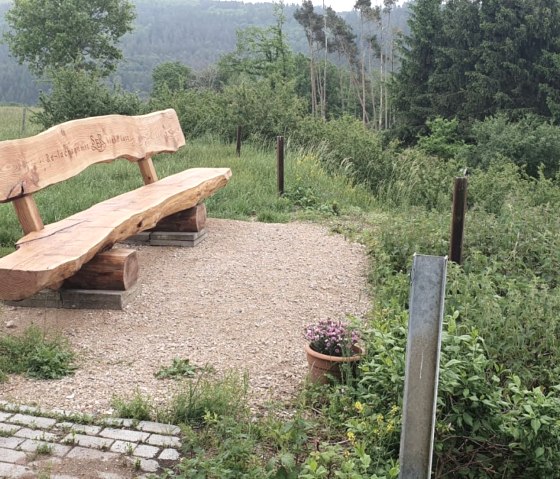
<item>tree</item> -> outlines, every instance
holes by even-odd
[[[302,0],[302,6],[295,10],[294,17],[304,29],[306,38],[308,43],[309,53],[309,61],[311,92],[311,110],[313,115],[318,114],[317,100],[318,80],[318,76],[316,64],[316,53],[317,45],[324,45],[325,37],[325,31],[323,30],[324,22],[323,16],[316,13],[311,0]]]
[[[397,110],[397,127],[400,137],[407,141],[413,141],[420,132],[424,131],[426,121],[433,113],[429,85],[429,81],[435,68],[436,60],[436,51],[441,31],[441,6],[442,0],[419,0],[411,6],[412,13],[409,20],[410,36],[406,37],[401,47],[402,62],[401,69],[396,75],[396,82],[394,86],[394,103]]]
[[[14,57],[21,63],[27,63],[34,74],[41,75],[47,70],[69,67],[85,70],[96,70],[105,76],[114,70],[116,64],[122,57],[121,50],[116,46],[119,39],[126,33],[132,30],[135,16],[133,4],[127,0],[15,0],[13,6],[6,14],[6,21],[10,29],[3,37]]]
[[[180,62],[164,62],[155,67],[152,73],[153,84],[152,91],[152,96],[158,96],[165,92],[175,93],[183,91],[187,89],[194,76],[190,68]]]
[[[233,74],[238,76],[241,74],[246,75],[256,80],[266,78],[274,83],[279,79],[285,81],[293,77],[293,54],[284,34],[284,27],[285,19],[283,3],[273,5],[276,24],[265,28],[253,26],[238,30],[236,48],[234,52],[224,55],[218,64],[223,75],[227,80]]]

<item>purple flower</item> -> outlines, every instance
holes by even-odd
[[[304,336],[310,343],[311,348],[316,351],[323,354],[335,356],[348,356],[353,354],[353,348],[360,339],[358,331],[354,330],[347,324],[340,321],[324,320],[307,326],[304,331]]]

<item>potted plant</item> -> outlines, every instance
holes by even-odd
[[[350,366],[355,365],[361,358],[363,351],[357,344],[360,338],[359,333],[347,323],[340,321],[322,320],[306,326],[304,335],[308,342],[305,347],[309,369],[310,380],[315,383],[324,384],[328,382],[330,376],[339,382],[342,378],[342,371],[343,365]]]

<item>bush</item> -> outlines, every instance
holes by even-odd
[[[150,100],[150,109],[174,108],[178,113],[183,130],[187,136],[196,137],[208,134],[217,136],[223,140],[232,141],[236,136],[237,126],[241,126],[243,139],[252,138],[269,141],[275,140],[277,135],[284,135],[296,129],[304,111],[304,103],[294,95],[293,84],[279,81],[275,83],[268,79],[254,82],[241,81],[237,84],[227,86],[221,91],[202,89],[175,92],[168,89],[161,91]]]
[[[536,116],[527,116],[516,122],[510,121],[506,116],[499,115],[474,123],[472,130],[472,134],[474,145],[468,148],[466,156],[470,166],[488,168],[491,162],[497,158],[505,157],[521,168],[529,175],[534,177],[538,176],[539,166],[543,164],[543,173],[548,177],[554,177],[559,170],[560,146],[559,128]]]
[[[139,98],[134,94],[122,91],[119,87],[109,88],[98,74],[81,70],[67,69],[61,69],[51,73],[52,89],[49,94],[41,93],[39,99],[41,110],[34,115],[33,120],[45,128],[67,121],[82,118],[112,114],[134,115],[143,113],[143,107]]]

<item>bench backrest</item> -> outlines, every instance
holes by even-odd
[[[35,136],[27,138],[0,142],[0,203],[13,201],[21,224],[25,233],[42,229],[43,225],[31,194],[51,185],[73,177],[92,164],[111,161],[120,158],[138,162],[145,183],[155,182],[157,178],[151,159],[152,155],[165,152],[175,152],[186,143],[175,110],[169,109],[141,116],[131,116],[111,115],[70,121],[51,128]]]

